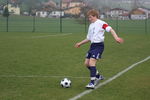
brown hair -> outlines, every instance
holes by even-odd
[[[99,12],[97,10],[93,9],[92,9],[87,12],[87,16],[91,16],[89,15],[93,16],[97,16],[95,17],[99,18]]]

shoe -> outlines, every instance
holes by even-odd
[[[100,80],[104,80],[104,78],[101,74],[100,77],[95,79],[94,85],[96,86],[100,81]]]
[[[104,80],[104,78],[101,74],[99,78],[100,80]]]
[[[87,86],[86,84],[86,88],[90,89],[94,89],[95,87],[95,85],[91,83],[90,82]]]

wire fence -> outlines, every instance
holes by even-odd
[[[87,19],[85,18],[43,18],[32,16],[14,16],[12,15],[7,18],[7,17],[0,16],[0,32],[37,32],[60,33],[83,33],[87,32],[87,30],[89,23]],[[115,20],[109,19],[101,19],[105,21],[111,26],[118,32],[126,33],[124,32],[133,33],[146,33],[144,34],[150,33],[150,19],[142,20],[125,20],[113,19]]]

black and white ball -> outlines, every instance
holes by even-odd
[[[61,80],[60,84],[63,88],[67,88],[71,87],[71,80],[67,79],[69,78],[65,78]]]

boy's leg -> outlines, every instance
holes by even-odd
[[[91,58],[90,59],[89,63],[90,71],[91,83],[93,83],[93,85],[96,77],[96,65],[97,59]]]
[[[96,72],[96,78],[99,78],[100,76],[98,69]]]
[[[89,63],[90,59],[86,58],[84,64],[88,69],[89,67]]]
[[[103,80],[104,78],[99,72],[97,69],[96,74],[96,79],[98,79]]]
[[[89,70],[90,71],[89,63],[90,59],[86,58],[84,64]]]
[[[96,78],[94,84],[95,85],[96,85],[101,81],[99,80],[104,80],[104,77],[100,74],[99,73],[97,69]]]
[[[89,63],[89,67],[88,68],[90,71],[90,75],[91,79],[90,83],[85,87],[90,88],[94,89],[94,83],[96,76],[96,64],[97,60],[93,58],[90,58]]]

